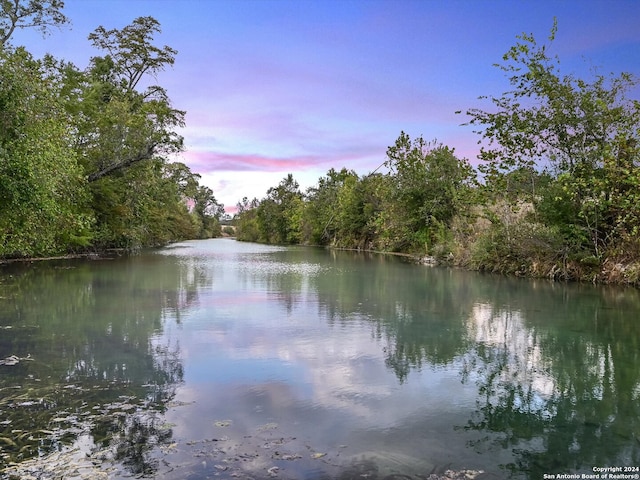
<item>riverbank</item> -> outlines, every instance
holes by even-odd
[[[585,260],[544,258],[534,258],[528,259],[504,257],[501,262],[488,263],[479,265],[473,265],[473,253],[470,248],[458,247],[455,254],[451,251],[440,255],[424,255],[402,252],[393,252],[381,250],[317,245],[322,247],[336,250],[388,255],[402,257],[419,265],[461,268],[470,271],[477,271],[526,278],[545,278],[555,281],[571,281],[595,284],[628,286],[640,288],[640,262],[635,260],[609,258],[597,263],[593,258]],[[101,260],[132,253],[132,251],[120,248],[101,251],[41,257],[13,258],[0,258],[0,265],[9,264],[78,259]],[[220,238],[236,239],[223,232]]]
[[[0,258],[0,265],[6,264],[38,262],[77,259],[85,259],[96,260],[110,258],[114,256],[122,255],[126,253],[126,250],[122,249],[115,249],[99,253],[94,252],[88,253],[69,254],[56,256],[38,257],[14,258]]]

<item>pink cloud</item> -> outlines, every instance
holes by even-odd
[[[184,155],[188,164],[195,168],[200,173],[205,173],[217,171],[251,171],[260,170],[269,172],[290,169],[299,169],[310,163],[314,164],[318,164],[318,158],[310,156],[283,158],[268,157],[263,155],[258,155],[239,153],[194,152],[193,152],[186,152]]]
[[[315,167],[326,162],[321,157],[313,155],[308,155],[294,156],[286,158],[280,158],[254,154],[243,154],[212,152],[199,152],[189,151],[184,154],[186,163],[199,173],[207,173],[217,171],[267,171],[271,172],[287,170],[297,170]]]
[[[385,150],[377,147],[348,148],[344,151],[330,153],[325,155],[317,154],[305,154],[282,157],[254,154],[220,152],[208,151],[188,151],[183,154],[185,163],[191,167],[193,171],[201,174],[224,171],[253,171],[274,172],[287,171],[292,172],[310,169],[335,168],[341,168],[355,163],[360,164],[374,156],[379,157],[383,156]]]

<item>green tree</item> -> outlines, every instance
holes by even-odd
[[[489,185],[496,191],[504,190],[507,173],[518,169],[529,171],[547,169],[553,180],[547,189],[533,190],[527,200],[539,202],[541,219],[557,226],[563,233],[566,243],[600,258],[621,239],[633,240],[640,224],[639,168],[640,103],[627,97],[639,81],[625,72],[617,76],[595,75],[588,80],[560,74],[558,57],[548,55],[548,45],[539,45],[532,35],[523,34],[505,55],[499,67],[508,75],[512,89],[498,97],[480,97],[491,100],[493,107],[490,111],[475,108],[467,111],[471,125],[480,126],[478,133],[489,143],[482,148],[480,156],[485,162],[481,168]],[[555,23],[549,39],[553,41],[557,29]]]
[[[73,138],[64,106],[59,99],[59,85],[48,73],[43,62],[34,60],[28,52],[21,48],[0,50],[0,256],[28,256],[52,254],[87,245],[92,217],[86,209],[86,185],[74,151],[70,146]]]
[[[72,65],[60,63],[58,67],[67,107],[75,132],[75,147],[90,185],[97,222],[97,240],[99,246],[133,248],[150,244],[155,245],[187,236],[201,236],[204,228],[210,230],[211,225],[204,226],[202,217],[190,217],[184,202],[196,202],[198,179],[186,166],[168,167],[169,157],[183,149],[183,140],[176,130],[184,124],[184,112],[173,108],[166,91],[161,86],[149,84],[147,80],[174,63],[176,51],[167,46],[157,47],[153,42],[154,35],[161,32],[159,23],[151,17],[140,17],[121,30],[108,30],[100,26],[88,37],[94,46],[106,52],[105,56],[93,57],[86,71],[80,71]]]
[[[193,199],[194,203],[193,213],[195,214],[197,221],[200,226],[200,230],[198,234],[198,238],[209,238],[221,235],[221,228],[220,221],[224,213],[224,206],[218,203],[212,190],[208,187],[199,185],[196,189]]]
[[[101,27],[88,36],[94,46],[107,52],[106,57],[93,57],[83,86],[84,91],[79,143],[87,160],[88,181],[93,182],[116,171],[127,168],[136,163],[158,156],[165,157],[183,150],[183,139],[175,130],[183,126],[185,112],[172,108],[166,90],[157,85],[151,85],[142,91],[136,90],[144,76],[154,76],[175,62],[176,51],[167,46],[160,48],[152,44],[153,35],[161,31],[158,21],[151,17],[139,17],[130,25],[120,30],[107,30]]]
[[[306,197],[307,201],[305,206],[303,226],[303,238],[305,242],[317,245],[332,243],[336,243],[339,229],[339,221],[338,200],[341,189],[353,179],[359,179],[354,171],[343,168],[339,172],[331,168],[326,175],[320,178],[317,185],[308,189]]]
[[[250,202],[246,196],[237,205],[237,212],[233,219],[236,226],[236,238],[241,241],[259,241],[259,232],[257,220],[257,209],[259,205],[259,201],[256,197]]]
[[[302,215],[303,201],[298,182],[293,178],[292,174],[288,174],[277,187],[271,187],[267,192],[267,197],[261,201],[257,209],[256,216],[260,233],[260,240],[267,243],[288,244],[298,243],[301,237]]]
[[[41,31],[44,36],[51,27],[59,27],[69,22],[69,20],[62,12],[64,5],[63,0],[0,0],[0,48],[7,44],[16,29],[35,28]]]
[[[370,174],[360,178],[356,175],[350,175],[346,177],[337,194],[336,221],[336,245],[343,247],[370,250],[375,247],[376,233],[376,221],[382,202],[380,192],[380,186],[385,182],[380,174]]]
[[[466,192],[475,175],[473,169],[466,160],[457,158],[453,149],[435,142],[427,142],[421,137],[412,141],[405,132],[401,132],[394,145],[388,148],[386,165],[389,169],[393,187],[390,200],[388,215],[390,234],[396,236],[395,249],[418,249],[429,253],[434,244],[442,241],[444,232],[449,226],[451,221],[466,201]]]

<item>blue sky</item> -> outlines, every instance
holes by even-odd
[[[603,74],[626,72],[640,74],[640,2],[633,0],[583,1],[448,0],[65,0],[65,12],[72,22],[72,27],[54,31],[44,39],[35,32],[17,32],[12,43],[23,44],[38,57],[47,51],[84,69],[92,55],[102,54],[92,49],[87,37],[96,27],[123,28],[138,16],[154,16],[163,28],[156,41],[179,50],[175,66],[159,75],[157,81],[167,89],[175,107],[187,111],[187,127],[182,131],[187,149],[179,158],[197,172],[230,212],[242,196],[263,198],[268,188],[275,185],[290,172],[304,189],[315,184],[329,169],[346,167],[364,175],[378,167],[385,159],[386,149],[402,131],[454,147],[457,154],[477,165],[478,135],[462,125],[467,119],[454,111],[490,105],[477,99],[482,95],[499,95],[510,87],[502,72],[494,66],[522,32],[534,34],[540,43],[547,38],[556,16],[559,30],[551,52],[560,56],[562,72],[586,76],[593,67]]]

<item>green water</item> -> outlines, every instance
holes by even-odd
[[[542,479],[545,474],[593,473],[593,467],[633,467],[640,464],[640,295],[634,290],[523,280],[413,265],[395,257],[318,249],[270,247],[224,239],[183,243],[132,257],[6,265],[0,268],[0,360],[15,354],[19,363],[0,365],[0,471],[13,463],[41,458],[44,467],[53,452],[77,450],[112,478],[204,479],[209,478],[418,479],[450,469],[483,470],[482,477]]]

